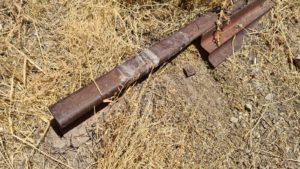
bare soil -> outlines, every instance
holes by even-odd
[[[194,18],[198,13],[203,13],[221,3],[195,3],[187,0],[184,6],[178,1],[143,1],[126,4],[115,1],[102,0],[96,1],[67,1],[51,2],[42,0],[14,1],[5,0],[0,2],[0,168],[300,168],[300,71],[293,63],[293,59],[299,56],[300,36],[299,10],[300,4],[297,0],[275,0],[275,8],[260,21],[256,29],[247,29],[248,33],[242,49],[215,70],[210,69],[200,55],[196,48],[192,45],[185,51],[142,82],[131,87],[119,98],[114,100],[90,118],[61,137],[50,127],[51,115],[47,107],[59,99],[73,92],[128,58],[135,53],[175,31]],[[185,77],[183,70],[186,65],[196,68],[196,75],[189,78]]]

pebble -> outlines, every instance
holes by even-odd
[[[231,117],[230,120],[232,123],[238,123],[238,118],[234,117]]]
[[[241,124],[242,128],[246,128],[247,126],[245,122],[242,122]]]
[[[0,22],[0,32],[3,28],[3,26]]]
[[[253,109],[252,104],[249,103],[245,105],[245,109],[250,112],[252,112]]]
[[[245,113],[241,112],[239,112],[239,116],[238,119],[243,119]]]
[[[254,132],[253,134],[254,138],[260,139],[258,138],[260,138],[260,134],[258,132]]]
[[[188,65],[183,68],[184,74],[187,76],[185,77],[190,77],[195,75],[196,73],[196,71],[194,67],[190,65]]]
[[[272,100],[273,100],[273,94],[271,93],[269,94],[264,98],[269,101]]]

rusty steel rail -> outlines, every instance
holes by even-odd
[[[212,35],[210,31],[215,29],[215,23],[219,16],[215,13],[208,13],[207,15],[201,16],[194,21],[172,35],[137,54],[131,59],[116,67],[109,72],[98,78],[93,82],[82,88],[72,94],[49,107],[49,109],[58,125],[60,129],[66,128],[66,127],[82,117],[96,107],[104,102],[104,100],[118,95],[125,89],[141,78],[149,74],[152,70],[157,68],[171,59],[177,54],[188,46],[196,39],[205,34],[206,40],[201,39],[204,45],[204,49],[209,50],[209,54],[218,49],[211,38]],[[227,34],[227,30],[231,30],[233,28],[230,23],[224,30],[224,34]],[[230,35],[231,37],[225,38],[223,44],[225,44],[234,35]],[[266,3],[261,0],[256,1],[259,5],[263,5]],[[240,21],[245,16],[241,17],[237,16],[237,20]],[[246,14],[251,13],[255,15],[250,9]],[[241,31],[239,28],[240,31],[235,32],[235,34]],[[234,22],[235,24],[240,22]]]
[[[208,15],[200,17],[193,22],[164,40],[144,50],[126,62],[116,67],[112,70],[94,81],[97,83],[91,83],[55,104],[49,107],[49,109],[57,122],[62,129],[84,115],[95,107],[103,102],[103,100],[107,99],[118,94],[125,88],[146,75],[152,70],[158,67],[170,59],[206,31],[214,26],[217,18],[217,14],[213,13],[208,14]]]

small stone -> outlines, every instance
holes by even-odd
[[[245,122],[244,122],[241,124],[242,128],[246,128],[247,127]]]
[[[250,112],[252,112],[253,109],[252,104],[249,103],[245,105],[245,109]]]
[[[4,132],[4,128],[2,127],[0,127],[0,133],[3,133]]]
[[[190,77],[195,75],[196,73],[196,71],[193,66],[189,65],[187,67],[186,65],[183,69],[184,73],[186,76],[186,77]]]
[[[260,134],[258,132],[254,132],[253,134],[254,138],[259,139],[260,138]]]
[[[244,114],[245,114],[247,113],[239,112],[238,120],[239,118],[240,120],[244,118]]]
[[[238,118],[234,117],[231,117],[230,120],[232,123],[238,123]]]
[[[252,153],[251,152],[251,149],[248,149],[248,148],[244,151],[248,154]]]
[[[0,32],[3,28],[3,26],[1,22],[0,25]]]
[[[269,94],[264,98],[269,101],[273,99],[273,94],[271,93]]]

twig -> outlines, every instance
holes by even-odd
[[[261,120],[264,116],[266,112],[267,108],[267,106],[265,109],[255,124],[252,129],[251,129],[247,132],[245,136],[249,135],[248,134],[253,132],[254,130],[258,125],[261,121]]]
[[[12,134],[13,130],[13,125],[11,116],[13,100],[14,86],[14,72],[11,79],[10,94],[9,96],[10,100],[9,113],[8,118],[10,131]]]
[[[258,150],[260,151],[256,152],[255,153],[263,155],[268,155],[272,157],[282,159],[282,160],[289,161],[293,162],[300,163],[300,161],[299,160],[291,159],[287,159],[278,155],[274,154],[274,153],[263,150]]]
[[[32,148],[40,153],[53,161],[58,163],[70,169],[73,169],[73,167],[72,167],[67,164],[66,164],[59,160],[49,155],[43,151],[39,149],[34,145],[19,137],[12,133],[12,136],[15,138],[19,141],[28,146]]]
[[[35,30],[36,36],[38,40],[39,46],[41,53],[42,57],[44,60],[45,62],[45,58],[43,50],[41,43],[41,42],[37,28],[35,22],[33,22],[33,23]]]
[[[26,69],[27,63],[27,59],[28,58],[24,57],[23,70],[23,81],[25,87],[26,85]]]
[[[93,82],[95,85],[101,96],[103,96],[102,92],[100,88],[96,82],[94,78],[92,68],[90,63],[89,60],[88,56],[86,54],[86,57],[89,69],[90,73],[90,77]]]
[[[88,169],[97,164],[98,164],[98,162],[94,162],[90,164],[88,164],[90,165],[85,168]]]
[[[13,45],[9,43],[8,45],[13,48],[20,54],[23,56],[32,64],[39,70],[43,73],[46,74],[43,70],[43,69],[39,67],[41,66],[39,66],[31,59],[24,53],[18,49],[18,48]]]
[[[50,123],[49,121],[47,125],[47,126],[41,138],[40,138],[35,146],[36,147],[38,148],[41,142],[45,137],[49,129],[51,124]],[[29,159],[30,160],[31,159],[35,152],[35,150],[34,148],[30,154]]]
[[[5,149],[2,138],[0,136],[0,141],[1,145],[3,148],[3,152],[0,151],[0,153],[3,157],[6,162],[9,166],[9,168],[14,169],[13,165],[6,152],[5,153]]]
[[[292,100],[300,96],[300,94],[298,94],[292,97],[282,101],[278,101],[266,104],[263,105],[264,107],[276,104],[287,102]]]

